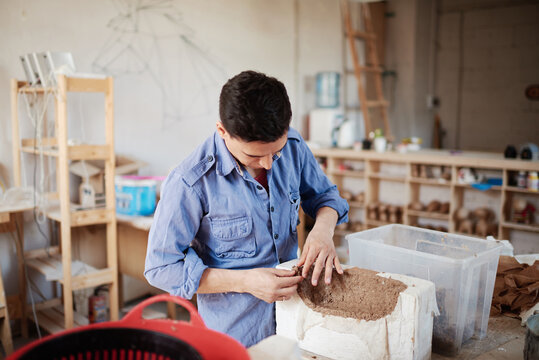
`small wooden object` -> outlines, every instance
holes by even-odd
[[[377,220],[378,218],[378,208],[379,204],[377,203],[370,203],[367,208],[367,218],[371,220]]]
[[[421,202],[417,201],[415,201],[409,205],[409,208],[412,210],[418,211],[422,211],[424,210],[424,206]]]
[[[387,222],[389,219],[388,208],[390,207],[386,204],[380,204],[378,208],[378,218],[380,221]]]
[[[445,202],[440,205],[439,212],[443,214],[448,214],[449,212],[450,207],[450,203],[449,202]]]
[[[439,201],[435,200],[432,200],[427,206],[426,211],[429,212],[437,212],[440,210],[441,204]]]
[[[389,222],[392,223],[401,223],[401,217],[402,211],[401,207],[393,205],[390,205],[388,208],[389,218]]]
[[[365,193],[363,192],[361,192],[357,194],[352,198],[353,201],[361,203],[364,203],[365,199]]]
[[[336,226],[336,230],[337,229],[341,231],[347,231],[350,225],[350,223],[346,222],[347,223],[342,223]]]
[[[356,221],[351,224],[350,230],[354,232],[358,232],[363,230],[363,225],[360,221]]]
[[[344,190],[340,192],[341,197],[344,199],[348,201],[352,200],[353,196],[353,195],[350,191]]]
[[[473,221],[469,219],[465,219],[460,222],[458,228],[458,232],[461,233],[466,234],[470,234],[470,235],[474,233],[474,225]]]

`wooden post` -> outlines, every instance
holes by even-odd
[[[59,155],[58,167],[59,179],[59,188],[61,219],[61,240],[62,258],[63,280],[63,292],[64,314],[65,329],[71,329],[73,326],[73,301],[71,271],[72,256],[71,237],[71,216],[69,184],[68,152],[67,141],[68,137],[67,104],[67,80],[65,75],[58,76],[58,95],[56,99],[57,121],[58,121],[57,136]]]
[[[19,280],[19,293],[21,313],[21,330],[23,338],[28,338],[28,330],[27,307],[27,301],[26,270],[24,261],[24,220],[22,212],[18,212],[12,215],[13,221],[14,221],[17,235],[16,247],[17,251]]]
[[[109,154],[108,158],[105,162],[105,182],[106,208],[115,214],[115,164],[114,141],[114,97],[113,80],[110,76],[107,80],[107,89],[105,95],[105,110],[106,122],[105,126],[106,130],[106,142],[109,146]],[[116,216],[112,216],[111,220],[107,224],[107,267],[111,269],[116,279],[111,283],[109,288],[110,310],[111,320],[119,320],[119,303],[118,272],[117,233],[117,227]]]
[[[11,102],[12,124],[12,146],[13,168],[13,177],[14,181],[13,185],[16,187],[21,187],[21,165],[20,142],[19,130],[18,111],[18,96],[19,84],[16,79],[11,79]]]

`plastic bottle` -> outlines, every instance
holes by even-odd
[[[517,182],[517,186],[520,188],[526,188],[527,186],[526,187],[527,182],[526,175],[525,171],[520,171],[518,175]]]
[[[534,171],[530,171],[532,172],[529,172],[527,182],[527,189],[530,191],[535,191],[535,192],[539,191],[539,180],[538,173]]]

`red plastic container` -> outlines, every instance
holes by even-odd
[[[209,360],[229,359],[248,360],[249,356],[245,348],[237,341],[229,336],[207,328],[194,306],[183,298],[167,295],[158,295],[144,301],[138,305],[120,321],[100,323],[73,329],[49,336],[29,344],[12,354],[7,360],[19,359],[23,360],[34,359],[47,360],[52,359],[65,360],[127,360],[196,359],[205,359]],[[142,318],[142,312],[144,308],[154,303],[163,301],[171,301],[182,306],[187,309],[190,315],[190,322],[163,319],[156,319],[150,320]]]

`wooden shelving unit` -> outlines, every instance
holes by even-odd
[[[12,116],[13,161],[15,186],[21,186],[21,157],[22,153],[55,157],[56,167],[56,191],[48,194],[47,198],[56,202],[56,206],[50,206],[45,213],[47,217],[60,225],[60,245],[42,249],[27,251],[19,256],[26,266],[36,270],[44,275],[46,280],[57,282],[62,285],[62,296],[36,305],[38,322],[40,326],[50,333],[54,333],[77,326],[86,325],[89,321],[73,311],[73,291],[103,285],[109,285],[110,315],[111,320],[119,320],[118,277],[114,179],[115,165],[114,145],[113,82],[111,77],[104,79],[72,78],[59,75],[57,89],[32,87],[15,79],[11,80]],[[101,145],[86,144],[80,145],[68,145],[68,93],[104,93],[105,123],[105,144]],[[105,207],[87,210],[78,210],[76,205],[71,203],[70,198],[69,163],[76,160],[102,160],[105,164],[105,190],[106,196]],[[20,137],[19,132],[20,118],[18,112],[19,95],[24,94],[44,95],[55,93],[55,135],[51,136],[46,134],[41,140]],[[97,269],[72,257],[72,246],[71,233],[73,226],[106,225],[106,268]],[[20,275],[24,279],[26,270],[23,266]],[[22,306],[26,307],[26,299],[22,299]]]
[[[350,201],[351,221],[359,221],[364,224],[362,228],[370,228],[387,224],[390,222],[368,219],[365,211],[358,216],[356,211],[366,209],[369,205],[380,202],[380,185],[385,182],[402,183],[404,190],[395,203],[402,205],[402,223],[409,225],[415,224],[420,218],[446,222],[448,232],[457,233],[457,226],[454,213],[462,206],[469,207],[464,204],[464,193],[470,191],[481,191],[468,184],[461,184],[456,181],[459,168],[467,167],[499,173],[503,178],[502,186],[492,186],[487,192],[498,198],[497,204],[498,239],[511,239],[512,230],[528,232],[535,234],[539,232],[539,225],[529,225],[512,222],[508,211],[513,195],[535,197],[539,192],[509,186],[508,177],[509,172],[528,171],[539,171],[539,162],[511,159],[504,159],[502,155],[487,153],[461,153],[455,155],[447,151],[431,150],[403,154],[391,152],[379,153],[372,151],[358,151],[343,149],[312,149],[313,153],[316,157],[326,159],[329,179],[341,190],[351,191],[354,195],[364,191],[365,201],[361,203]],[[446,201],[450,204],[449,213],[444,214],[435,212],[415,211],[408,208],[408,204],[419,200],[422,186],[439,188],[448,193]],[[451,180],[412,176],[412,169],[414,165],[441,166],[451,169]],[[383,164],[391,164],[405,167],[405,175],[384,172]],[[363,183],[357,189],[343,188],[345,178],[363,179]],[[355,170],[340,170],[352,167],[365,169],[361,171]],[[336,235],[343,236],[350,232],[336,231]]]

